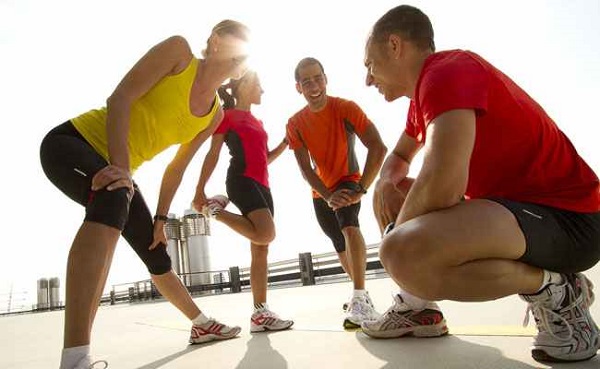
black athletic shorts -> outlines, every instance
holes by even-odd
[[[313,203],[317,219],[320,226],[323,231],[331,240],[335,249],[339,253],[345,251],[345,240],[341,229],[351,226],[354,227],[359,227],[359,221],[358,217],[360,212],[361,202],[334,211],[323,198],[313,198]],[[342,182],[335,190],[346,188],[353,189],[357,186],[352,182]]]
[[[524,254],[519,260],[527,264],[551,271],[562,273],[572,273],[584,271],[595,265],[600,259],[600,212],[590,213],[579,213],[536,204],[518,202],[496,198],[489,199],[502,205],[512,212],[525,236],[526,242],[526,250]]]
[[[130,199],[127,188],[110,191],[104,189],[96,191],[91,191],[91,182],[94,175],[101,169],[108,165],[107,161],[83,138],[69,120],[51,130],[42,141],[40,149],[40,160],[45,174],[55,186],[71,199],[85,207],[86,212],[85,221],[100,223],[121,230],[122,235],[135,251],[147,267],[150,273],[157,275],[163,274],[171,270],[171,260],[166,251],[166,247],[157,247],[152,250],[147,250],[154,238],[153,233],[154,226],[151,213],[137,185],[134,182],[134,195]],[[54,221],[60,222],[60,218]]]
[[[274,206],[272,196],[269,188],[263,185],[251,178],[239,175],[235,175],[233,176],[228,176],[226,180],[226,188],[227,194],[232,203],[237,207],[244,216],[255,210],[262,209],[269,209],[273,217],[274,215]]]

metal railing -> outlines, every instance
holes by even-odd
[[[350,279],[343,269],[335,252],[329,252],[315,255],[308,253],[301,253],[297,259],[290,259],[268,264],[268,284],[270,288],[312,285]],[[241,292],[250,288],[250,267],[241,268],[234,266],[226,270],[201,272],[197,273],[180,273],[179,277],[192,295],[197,296],[212,294]],[[138,302],[151,301],[162,297],[152,281],[148,279],[129,283],[114,285],[110,293],[102,297],[101,303],[114,305],[123,302],[133,303]],[[366,278],[379,278],[387,276],[378,258],[379,243],[367,246],[366,252],[367,265]],[[192,283],[198,280],[208,280],[212,283]],[[204,278],[193,278],[202,274]]]
[[[268,264],[268,284],[270,288],[302,286],[349,280],[340,263],[336,252],[331,252],[313,255],[308,252],[300,253],[297,259],[284,260]],[[177,274],[192,296],[199,296],[226,293],[237,293],[250,289],[250,267],[240,268],[236,266],[223,270]],[[100,304],[136,303],[152,301],[163,298],[151,279],[146,279],[127,283],[113,285],[110,293],[102,296]],[[6,305],[6,310],[0,309],[0,315],[47,311],[65,308],[61,300],[57,306],[41,309],[35,304],[30,307],[22,303],[25,299],[22,293],[12,293],[12,296],[0,296],[0,305]],[[367,245],[366,255],[367,263],[366,278],[379,278],[387,276],[378,258],[379,244]],[[208,283],[198,283],[198,281],[211,281]]]

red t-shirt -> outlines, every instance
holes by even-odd
[[[475,53],[457,50],[436,53],[427,58],[418,81],[414,98],[410,105],[405,132],[420,142],[425,142],[427,125],[440,114],[455,109],[474,109],[476,113],[476,135],[474,148],[471,157],[466,198],[483,198],[498,197],[521,202],[529,202],[579,212],[600,212],[600,187],[598,177],[578,154],[570,141],[541,107],[525,92],[503,73]]]
[[[316,169],[316,174],[330,191],[334,190],[341,182],[350,181],[356,182],[360,180],[361,174],[354,148],[356,133],[362,134],[371,123],[365,114],[355,102],[341,98],[328,96],[325,108],[318,112],[313,112],[306,106],[290,118],[286,127],[290,150],[294,150],[304,146],[309,152]],[[313,197],[319,196],[313,189]]]
[[[268,136],[261,121],[254,117],[251,112],[232,109],[227,109],[224,114],[224,118],[214,133],[214,135],[221,134],[225,134],[225,142],[229,149],[231,157],[229,169],[226,177],[231,178],[239,175],[251,178],[266,187],[269,187],[268,176]]]

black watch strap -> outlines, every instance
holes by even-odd
[[[168,221],[168,217],[166,215],[162,215],[156,214],[158,215],[154,215],[153,219],[155,220],[153,221],[164,221],[164,222]]]

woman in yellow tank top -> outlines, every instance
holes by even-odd
[[[223,117],[217,90],[226,79],[241,77],[245,73],[249,30],[244,24],[226,19],[214,26],[201,59],[193,55],[186,40],[179,36],[169,38],[151,48],[124,77],[108,99],[106,107],[85,113],[54,128],[43,140],[40,151],[42,166],[49,179],[65,194],[86,208],[86,216],[71,246],[67,270],[64,349],[60,369],[87,368],[92,365],[89,353],[91,329],[108,273],[116,243],[122,234],[146,265],[159,292],[192,321],[190,343],[199,343],[235,337],[240,331],[240,327],[230,327],[204,315],[195,304],[188,292],[171,268],[171,262],[165,247],[166,241],[163,229],[171,203],[187,166],[198,149],[215,130]],[[143,163],[175,143],[181,145],[164,173],[154,219],[131,175]]]

